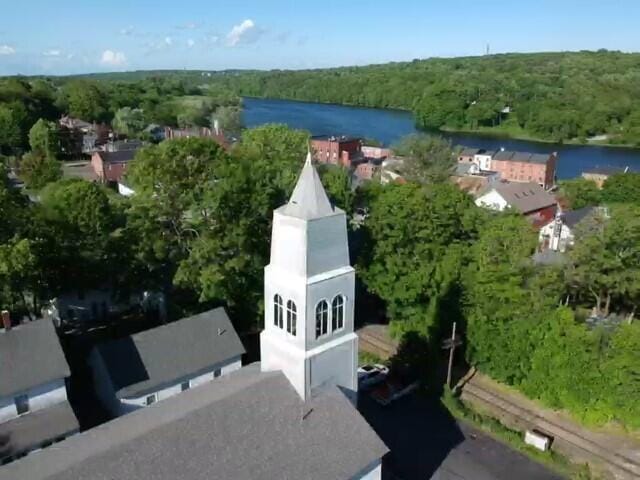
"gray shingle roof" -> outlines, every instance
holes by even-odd
[[[300,176],[288,203],[277,210],[283,213],[283,214],[307,220],[317,218],[333,215],[343,211],[332,205],[328,198],[317,172],[311,162],[311,155],[309,152]]]
[[[572,228],[586,218],[596,211],[595,207],[590,206],[579,209],[565,212],[561,215],[563,223],[569,227]]]
[[[554,196],[535,183],[501,182],[492,186],[505,200],[509,205],[524,214],[557,204],[557,202]]]
[[[493,160],[504,161],[508,161],[528,163],[532,163],[545,164],[549,159],[551,155],[549,154],[541,154],[526,152],[521,152],[504,150],[502,151],[497,151],[492,157]]]
[[[133,160],[138,150],[129,150],[122,150],[110,152],[104,151],[96,152],[101,156],[103,163],[125,163],[129,162]]]
[[[68,377],[70,373],[69,368],[51,320],[41,319],[33,322],[29,322],[13,327],[10,331],[0,330],[0,359],[2,359],[2,366],[0,378],[0,397],[11,396],[37,386]]]
[[[79,430],[79,425],[75,415],[68,402],[64,401],[56,405],[32,412],[6,422],[0,423],[0,458],[18,454],[38,447],[45,442],[52,441],[58,437],[66,436]]]
[[[224,309],[220,307],[209,311],[130,336],[102,344],[97,347],[119,398],[142,396],[174,383],[185,376],[205,372],[215,365],[241,355],[246,352]]]
[[[116,479],[195,480],[350,479],[380,459],[388,450],[372,429],[340,391],[333,387],[304,404],[282,372],[262,373],[255,364],[211,382],[129,414],[70,438],[50,449],[26,457],[0,469],[0,480],[23,478],[33,480],[111,480]]]
[[[460,152],[459,156],[474,156],[475,154],[479,153],[480,149],[476,148],[463,148]]]

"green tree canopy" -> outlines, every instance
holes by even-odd
[[[112,123],[113,127],[118,133],[123,134],[129,137],[134,137],[141,134],[146,124],[143,110],[129,107],[122,107],[115,112],[114,118]]]
[[[634,173],[628,172],[614,175],[610,177],[604,182],[602,190],[602,198],[605,203],[633,203],[640,206],[640,173]]]
[[[397,155],[403,157],[402,173],[408,180],[423,184],[447,181],[453,171],[455,164],[455,158],[450,142],[438,136],[432,136],[424,134],[413,134],[402,139],[393,149]]]
[[[35,190],[39,190],[48,184],[61,178],[62,172],[60,162],[54,158],[38,151],[34,151],[26,154],[21,159],[19,164],[20,176],[28,187]]]
[[[560,182],[560,194],[568,203],[571,209],[580,209],[584,207],[600,205],[601,199],[601,193],[597,186],[593,181],[582,178],[576,178],[578,179],[564,180]]]
[[[29,132],[29,142],[32,152],[45,156],[50,159],[58,159],[61,153],[61,147],[60,132],[57,124],[53,122],[42,119],[39,119],[31,128]]]

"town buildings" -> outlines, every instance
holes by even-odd
[[[118,183],[122,181],[126,173],[130,163],[135,158],[136,150],[120,150],[115,152],[101,151],[97,151],[93,153],[91,160],[91,164],[98,180],[103,183],[112,184]]]
[[[628,171],[628,166],[624,169],[612,167],[597,167],[584,172],[582,172],[582,178],[589,180],[594,181],[598,187],[598,188],[602,188],[605,181],[611,176],[616,174],[625,173]]]
[[[66,385],[70,371],[52,322],[44,319],[13,326],[8,311],[2,311],[3,329],[0,333],[0,351],[2,355],[2,373],[0,377],[0,463],[5,464],[23,456],[30,452],[47,446],[77,432],[79,427],[76,417],[68,402]],[[14,478],[29,478],[28,475]]]
[[[90,362],[95,385],[99,385],[98,394],[103,405],[115,417],[165,399],[239,369],[241,365],[241,358],[245,350],[223,308],[218,308],[139,333],[98,345],[91,353]],[[169,357],[166,352],[174,352]]]
[[[49,449],[0,469],[0,480],[84,480],[90,478],[127,478],[163,480],[200,480],[216,478],[228,480],[269,480],[282,478],[315,480],[336,479],[380,480],[382,476],[382,457],[389,451],[353,405],[357,392],[357,337],[353,330],[355,275],[349,259],[345,213],[330,203],[309,156],[289,202],[274,212],[270,263],[265,269],[265,328],[260,337],[262,363],[249,365],[202,385],[135,411],[60,443],[55,450]],[[167,367],[183,353],[168,346],[164,351]],[[180,340],[177,348],[188,349],[188,343]]]
[[[344,166],[350,168],[355,160],[359,159],[363,156],[362,151],[362,142],[360,138],[344,136],[316,136],[311,139],[311,146],[314,160],[319,163],[324,163]]]
[[[507,182],[500,181],[489,186],[487,191],[477,197],[476,201],[476,205],[495,210],[500,211],[511,208],[519,212],[526,217],[538,228],[555,218],[557,210],[557,200],[553,195],[546,191],[538,184],[533,182],[529,183]]]
[[[573,245],[575,238],[575,230],[578,225],[585,220],[594,216],[600,209],[596,207],[585,207],[580,209],[560,213],[552,220],[541,227],[539,235],[540,247],[544,250],[549,249],[555,251],[564,252]]]
[[[534,182],[546,189],[551,188],[555,183],[557,160],[557,153],[545,154],[538,154],[526,152],[519,152],[503,150],[493,151],[482,149],[465,148],[458,154],[458,163],[473,164],[482,172],[497,172],[502,180],[516,182]]]

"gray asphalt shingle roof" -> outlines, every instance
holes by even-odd
[[[561,216],[563,223],[569,227],[572,228],[586,218],[596,211],[596,207],[588,206],[580,209],[563,212]]]
[[[123,398],[140,396],[153,392],[186,376],[208,371],[215,365],[242,355],[245,350],[224,309],[221,307],[136,334],[102,344],[96,347],[104,363],[118,397]]]
[[[509,205],[524,214],[557,204],[555,197],[551,194],[543,189],[538,183],[500,182],[492,186],[505,200]]]
[[[528,163],[532,163],[545,164],[549,159],[551,155],[547,154],[541,154],[526,152],[520,152],[514,151],[502,150],[496,152],[492,157],[493,160],[504,161],[508,161]]]
[[[31,450],[45,442],[52,441],[58,437],[66,436],[79,430],[79,425],[75,415],[68,402],[66,401],[43,409],[31,412],[6,422],[0,423],[0,458],[2,458]]]
[[[28,389],[70,376],[69,367],[64,355],[52,322],[45,319],[32,321],[14,327],[8,331],[0,330],[0,357],[2,364],[0,379],[0,397],[12,396]]]
[[[195,480],[349,479],[375,464],[388,450],[372,429],[342,393],[335,387],[304,403],[281,372],[260,372],[259,365],[255,364],[145,408],[141,409],[61,442],[56,447],[24,458],[0,469],[0,480],[23,478],[33,480],[110,480],[114,479]]]

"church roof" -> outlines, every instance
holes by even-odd
[[[348,400],[335,386],[304,403],[281,372],[261,372],[257,363],[240,370],[67,439],[55,446],[1,467],[0,479],[61,480],[101,480],[135,478],[161,480],[209,480],[215,478],[229,480],[299,478],[311,480],[351,478],[373,467],[388,450],[372,429]]]
[[[303,168],[295,188],[288,203],[279,210],[283,214],[307,220],[317,218],[333,215],[340,210],[332,206],[328,198],[317,172],[313,166],[311,160],[311,153],[309,152]]]

